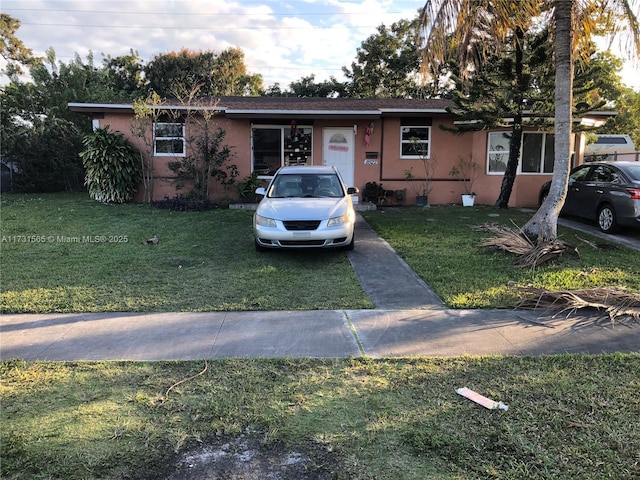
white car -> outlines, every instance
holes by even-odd
[[[271,248],[335,248],[354,249],[355,212],[351,195],[359,192],[357,188],[346,188],[337,168],[326,166],[285,166],[278,170],[266,189],[258,188],[255,194],[264,196],[258,206],[253,219],[253,228],[256,250],[261,251]]]

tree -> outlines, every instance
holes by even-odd
[[[635,0],[593,0],[581,2],[569,0],[537,1],[523,0],[517,3],[507,0],[428,0],[424,7],[422,21],[424,32],[422,44],[423,62],[426,73],[437,74],[437,69],[441,66],[452,35],[458,50],[458,57],[462,74],[473,71],[473,66],[482,64],[486,56],[483,40],[489,35],[497,41],[504,39],[507,31],[527,27],[533,18],[542,18],[544,13],[553,23],[555,64],[556,68],[555,87],[554,145],[555,157],[551,191],[543,205],[523,228],[524,233],[530,237],[539,237],[551,240],[557,238],[557,220],[566,195],[570,162],[570,148],[572,113],[572,97],[574,50],[573,23],[575,18],[580,19],[580,46],[584,46],[594,33],[597,21],[606,21],[604,32],[614,37],[628,26],[635,48],[640,42],[638,21],[633,13],[638,10]]]
[[[37,58],[33,54],[32,50],[26,47],[23,42],[19,39],[15,35],[21,24],[19,20],[14,18],[9,15],[4,13],[0,13],[0,54],[8,63],[6,74],[11,78],[24,72],[22,68],[23,66],[27,67],[31,66],[37,62]]]
[[[415,47],[415,40],[418,34],[421,19],[417,16],[412,20],[401,20],[388,27],[381,25],[377,28],[377,33],[365,40],[357,50],[356,60],[351,64],[351,68],[343,67],[343,73],[349,79],[347,96],[357,98],[420,98],[426,96],[422,88],[418,83],[420,67],[420,53]]]
[[[186,49],[176,52],[156,55],[144,68],[148,91],[154,91],[163,98],[168,98],[176,88],[185,88],[190,89],[197,88],[201,97],[214,97],[226,95],[258,95],[262,88],[262,75],[248,75],[244,61],[244,54],[241,49],[231,48],[216,54],[212,51],[196,52]]]
[[[549,194],[537,212],[523,227],[524,234],[531,238],[539,238],[553,240],[557,239],[557,221],[567,193],[570,165],[570,145],[572,129],[572,92],[574,69],[574,24],[579,24],[584,40],[589,40],[594,33],[596,25],[594,20],[606,20],[606,31],[608,35],[615,36],[628,27],[632,42],[627,45],[630,51],[635,50],[637,56],[640,52],[640,26],[633,12],[637,12],[640,4],[634,0],[589,1],[582,4],[572,0],[555,0],[553,4],[553,18],[555,26],[555,39],[554,46],[556,71],[555,86],[555,115],[554,119],[555,131],[555,154],[553,175]]]
[[[508,160],[496,206],[507,209],[518,166],[523,128],[523,116],[526,105],[525,100],[532,78],[524,70],[525,33],[530,27],[533,18],[539,14],[540,2],[529,0],[514,2],[495,0],[460,1],[441,0],[434,2],[428,0],[424,7],[422,21],[424,29],[422,42],[423,52],[423,73],[436,79],[454,47],[458,63],[457,68],[461,82],[468,81],[474,86],[476,77],[482,85],[489,83],[489,99],[498,100],[492,104],[483,95],[476,95],[480,104],[480,113],[488,122],[488,126],[493,126],[506,113],[513,117]],[[493,83],[502,83],[508,90],[492,89]],[[505,58],[502,54],[510,44],[513,53]],[[488,60],[488,56],[499,62],[497,68]]]
[[[307,77],[302,77],[299,81],[290,83],[291,95],[285,92],[285,96],[306,97],[344,97],[346,90],[346,84],[338,81],[332,76],[328,80],[318,83],[315,82],[315,76],[313,74]]]
[[[185,139],[188,155],[184,159],[168,162],[168,168],[176,174],[176,189],[189,188],[188,196],[194,204],[208,202],[210,191],[210,179],[214,178],[225,190],[234,184],[239,172],[236,165],[230,162],[234,155],[230,146],[223,144],[226,133],[222,128],[216,127],[214,120],[216,104],[214,100],[202,98],[198,86],[190,87],[182,87],[173,92],[174,96],[180,100],[180,108],[176,109],[169,106],[161,107],[157,112],[160,116],[184,123]]]
[[[457,104],[456,115],[469,122],[459,124],[455,132],[473,131],[488,128],[511,127],[508,157],[499,195],[495,207],[507,209],[521,154],[521,146],[525,119],[532,125],[547,128],[553,127],[547,118],[553,107],[552,101],[554,88],[553,51],[547,28],[526,33],[518,29],[505,42],[501,51],[495,50],[488,54],[484,63],[476,67],[471,77],[465,81],[460,80],[459,75],[451,75],[456,81],[456,88],[452,93],[452,99]],[[620,78],[615,75],[615,64],[609,55],[595,52],[588,63],[580,62],[576,67],[574,89],[576,112],[581,113],[599,108],[619,95]],[[504,118],[511,118],[510,122],[504,122]]]
[[[601,132],[608,133],[629,134],[632,138],[636,146],[636,149],[640,148],[640,91],[635,91],[629,87],[623,87],[616,103],[616,108],[618,115],[607,123]]]
[[[247,73],[244,61],[244,52],[238,48],[229,48],[220,53],[214,60],[214,68],[212,74],[215,81],[212,86],[212,96],[218,96],[222,95],[227,96],[233,95],[250,96],[257,96],[262,89],[263,80],[260,74],[251,75]]]
[[[112,101],[123,100],[130,100],[143,95],[145,84],[143,72],[144,72],[143,62],[137,51],[131,49],[129,54],[116,57],[107,56],[103,56],[103,69],[105,73],[106,79],[114,94]]]
[[[3,145],[3,153],[18,165],[21,173],[16,183],[20,189],[32,191],[48,191],[79,190],[83,188],[82,177],[82,163],[79,157],[82,136],[91,132],[91,123],[88,117],[69,111],[68,102],[105,102],[119,97],[104,70],[93,63],[93,57],[90,53],[85,60],[78,55],[66,64],[57,60],[54,49],[48,49],[45,58],[37,60],[29,69],[31,80],[23,81],[16,75],[2,89],[0,99]]]
[[[489,49],[485,62],[475,67],[474,71],[469,78],[464,79],[452,61],[452,77],[457,86],[452,92],[452,99],[457,105],[455,112],[464,123],[460,123],[453,131],[460,133],[498,127],[511,127],[508,159],[502,181],[501,189],[495,206],[499,208],[507,208],[515,179],[519,162],[525,112],[541,112],[545,114],[550,111],[552,106],[548,98],[548,91],[552,90],[553,82],[551,69],[549,68],[552,52],[548,44],[548,33],[546,29],[527,34],[521,28],[516,28],[515,32],[507,37],[501,49]],[[504,122],[504,118],[511,118],[512,122]]]
[[[153,200],[154,174],[154,154],[156,137],[154,126],[160,119],[163,114],[162,109],[163,101],[157,93],[152,92],[145,98],[138,98],[133,103],[134,118],[132,120],[130,126],[131,132],[136,142],[140,160],[140,168],[144,191],[144,201],[150,204]]]
[[[18,169],[15,178],[15,189],[24,192],[42,192],[83,191],[84,169],[78,153],[82,150],[81,139],[81,133],[73,122],[64,119],[44,117],[36,120],[32,123],[17,126],[10,144],[4,146],[3,153],[17,164]]]

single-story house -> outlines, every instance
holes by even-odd
[[[263,97],[222,97],[202,109],[215,110],[214,122],[226,132],[224,143],[232,148],[240,180],[254,172],[267,179],[279,166],[291,164],[336,165],[348,186],[358,187],[362,193],[367,183],[375,182],[389,193],[389,203],[414,204],[427,175],[422,159],[428,159],[430,183],[429,203],[433,205],[460,203],[464,182],[449,173],[460,159],[471,159],[479,166],[473,187],[477,203],[493,205],[498,197],[508,156],[509,128],[485,130],[456,134],[451,132],[460,119],[448,109],[453,106],[448,100]],[[510,199],[511,207],[533,207],[537,205],[539,187],[551,178],[553,166],[553,133],[533,126],[524,130],[518,173]],[[168,162],[188,155],[184,119],[160,116],[154,126],[153,148],[154,176],[153,198],[159,200],[176,195],[175,176],[167,167]],[[132,104],[91,103],[69,103],[70,110],[89,116],[95,128],[107,126],[134,141],[131,125],[134,113]],[[598,112],[574,120],[594,126],[603,123],[613,112]],[[583,134],[575,134],[572,163],[581,164],[585,142]],[[187,107],[168,102],[158,108],[174,112],[187,111]],[[221,189],[212,188],[212,196],[221,196]]]

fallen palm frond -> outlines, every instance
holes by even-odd
[[[475,231],[485,231],[495,234],[496,236],[480,242],[479,247],[493,247],[519,256],[519,258],[514,264],[521,267],[535,267],[545,262],[556,258],[566,252],[570,252],[576,255],[579,255],[576,248],[561,240],[538,240],[535,244],[523,233],[521,229],[514,229],[501,225],[489,223],[484,224],[472,227]]]
[[[601,317],[607,318],[613,322],[619,319],[632,319],[640,322],[640,294],[629,292],[622,289],[611,287],[603,287],[590,289],[569,291],[552,291],[531,287],[523,287],[518,290],[522,293],[522,299],[515,308],[528,309],[543,309],[560,313],[573,313],[581,309],[594,309],[601,312]]]

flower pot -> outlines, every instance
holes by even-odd
[[[462,197],[462,202],[463,206],[473,206],[475,201],[475,195],[467,194],[463,194]]]

